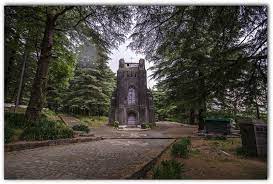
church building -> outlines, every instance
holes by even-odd
[[[113,122],[118,121],[120,125],[135,126],[139,125],[143,123],[154,123],[154,111],[153,100],[152,96],[151,91],[147,89],[147,79],[144,59],[140,59],[138,63],[125,63],[124,59],[119,59],[119,68],[117,72],[117,88],[113,93],[111,101],[111,105],[109,117],[109,124],[113,124]]]

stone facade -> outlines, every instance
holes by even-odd
[[[117,88],[113,93],[111,101],[111,105],[109,117],[109,124],[113,124],[114,121],[118,121],[120,125],[126,125],[135,126],[144,123],[154,123],[154,111],[153,100],[152,96],[151,91],[147,89],[147,79],[146,74],[145,63],[144,59],[140,59],[138,63],[125,63],[124,59],[119,59],[119,68],[117,72]]]

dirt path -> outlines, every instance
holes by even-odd
[[[266,161],[261,160],[253,158],[246,158],[235,155],[235,148],[241,144],[239,138],[235,138],[227,141],[223,141],[197,140],[192,140],[192,150],[188,159],[174,158],[179,162],[184,164],[184,171],[182,174],[185,179],[267,179],[267,165]],[[157,163],[157,165],[163,160],[168,160],[172,159],[170,148],[167,152],[162,155],[160,159]],[[147,175],[147,179],[152,179],[152,170]],[[230,155],[223,154],[220,150],[224,151]]]
[[[179,123],[163,121],[159,122],[155,122],[157,126],[150,130],[141,131],[135,130],[126,131],[115,129],[112,127],[106,125],[98,128],[92,128],[89,132],[93,134],[96,136],[106,138],[158,138],[178,138],[182,137],[193,136],[197,131],[197,126],[186,126]]]

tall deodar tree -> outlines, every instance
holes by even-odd
[[[130,47],[146,55],[147,59],[155,64],[152,68],[154,71],[153,77],[159,81],[158,85],[160,89],[164,89],[169,101],[176,105],[178,109],[197,109],[199,116],[199,128],[202,129],[202,120],[207,109],[217,106],[223,107],[226,102],[231,100],[234,107],[234,111],[241,111],[246,108],[247,103],[257,104],[257,112],[260,107],[266,107],[267,71],[267,6],[219,6],[215,7],[209,6],[139,6],[135,8],[135,18],[136,24],[131,36],[132,40]],[[241,103],[236,105],[237,102]]]
[[[62,34],[70,38],[72,46],[88,39],[99,48],[107,53],[110,53],[110,48],[115,47],[125,40],[125,35],[130,28],[131,24],[131,14],[127,6],[49,6],[47,7],[25,7],[28,15],[28,19],[24,21],[42,21],[43,30],[42,39],[40,46],[39,56],[37,64],[37,68],[31,92],[31,95],[26,113],[26,119],[33,121],[39,119],[42,108],[43,108],[46,96],[46,92],[48,76],[49,63],[53,56],[52,49],[54,46],[54,36],[58,31],[58,34]]]

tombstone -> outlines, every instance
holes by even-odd
[[[153,98],[151,92],[147,88],[147,81],[146,74],[145,63],[144,59],[140,59],[138,63],[125,63],[124,59],[119,59],[119,68],[117,72],[117,87],[112,96],[111,100],[111,104],[109,116],[109,124],[112,124],[116,121],[118,121],[120,125],[135,126],[145,123],[154,123],[154,113]]]
[[[266,157],[267,155],[267,124],[264,123],[260,120],[247,119],[243,120],[239,120],[239,124],[243,151],[244,149],[249,156],[253,156]]]
[[[209,134],[214,134],[227,135],[231,134],[231,120],[229,119],[225,119],[209,118],[205,118],[204,121],[204,133]]]

